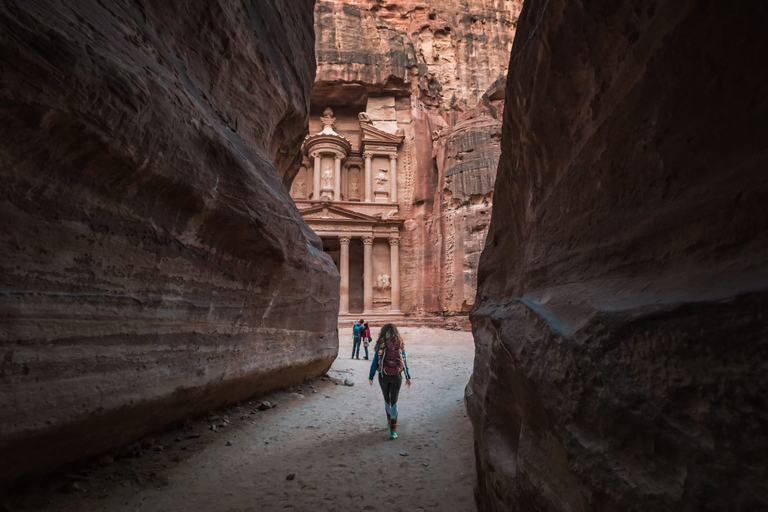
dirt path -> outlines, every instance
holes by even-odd
[[[462,401],[464,387],[470,375],[474,348],[470,333],[425,329],[403,328],[414,387],[401,391],[399,439],[390,442],[379,384],[368,385],[369,360],[350,360],[352,329],[342,329],[340,354],[328,375],[333,379],[301,385],[301,392],[278,392],[262,398],[279,404],[276,409],[251,414],[246,404],[243,408],[244,416],[230,419],[230,426],[217,433],[199,428],[202,438],[173,442],[174,432],[167,433],[162,454],[150,449],[140,462],[145,468],[157,464],[146,479],[122,478],[119,466],[130,462],[118,461],[111,465],[109,478],[91,472],[72,494],[37,495],[37,501],[45,499],[45,505],[33,509],[51,511],[115,511],[120,510],[253,512],[279,510],[314,511],[344,511],[475,510],[473,497],[474,469],[471,429]],[[354,387],[339,385],[347,376],[355,380]],[[286,480],[288,474],[296,474],[293,480]]]

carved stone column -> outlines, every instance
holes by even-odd
[[[345,237],[343,236],[339,238],[340,246],[340,274],[341,278],[340,291],[340,314],[349,314],[349,253],[350,237]]]
[[[337,154],[334,159],[334,201],[341,201],[341,157]]]
[[[390,198],[390,202],[396,203],[398,201],[397,196],[397,155],[395,154],[393,155],[389,155],[390,161]]]
[[[372,172],[371,168],[372,164],[372,153],[367,152],[364,153],[365,163],[365,202],[371,202],[372,198]]]
[[[373,237],[363,237],[364,251],[364,314],[373,314],[373,253],[372,251]]]
[[[317,201],[320,200],[320,177],[321,157],[319,153],[315,152],[311,155],[314,160],[313,188],[313,200]]]
[[[400,241],[399,237],[391,237],[389,240],[391,260],[391,300],[390,313],[400,313],[400,294],[399,271],[399,245]]]

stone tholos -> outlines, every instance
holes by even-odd
[[[323,373],[337,354],[338,274],[316,235],[304,224],[285,187],[298,169],[315,70],[312,1],[248,0],[244,2],[77,2],[46,0],[0,4],[0,217],[4,226],[0,238],[0,355],[0,480],[7,481],[130,441],[148,431],[230,401]]]
[[[481,511],[641,511],[768,510],[768,397],[768,151],[768,86],[765,63],[766,4],[741,2],[726,5],[690,0],[591,2],[527,0],[520,18],[510,62],[501,158],[496,182],[491,226],[480,262],[477,301],[471,316],[476,344],[475,369],[466,394],[474,430],[478,472],[477,499]]]

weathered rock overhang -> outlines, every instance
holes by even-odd
[[[280,2],[267,1],[139,4],[83,3],[49,0],[31,3],[4,2],[0,8],[0,178],[3,183],[0,212],[5,224],[0,242],[0,354],[0,482],[5,482],[125,443],[155,429],[222,404],[318,375],[330,366],[337,353],[338,274],[317,236],[305,225],[282,183],[295,171],[306,129],[313,72],[312,1]]]

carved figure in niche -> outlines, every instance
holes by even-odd
[[[326,168],[322,174],[322,189],[331,189],[333,186],[333,170],[330,168]]]
[[[377,190],[386,190],[387,182],[388,182],[387,169],[379,169],[378,173],[375,178],[377,185]]]
[[[307,191],[306,188],[306,180],[304,179],[299,179],[295,181],[295,192],[297,197],[302,198],[306,198]]]
[[[364,124],[371,124],[373,123],[372,119],[368,113],[366,112],[359,112],[358,117],[359,123]]]
[[[324,127],[334,128],[336,119],[333,114],[332,108],[325,108],[323,115],[320,119]]]
[[[390,280],[390,275],[386,274],[380,274],[376,280],[376,289],[383,290],[390,289],[391,285]]]
[[[359,198],[359,179],[358,172],[354,171],[350,173],[349,184],[349,194],[350,198]]]

